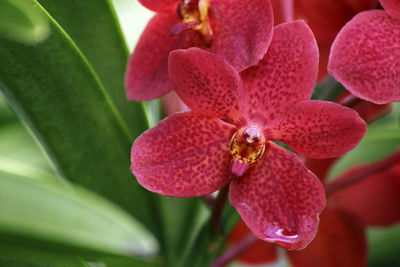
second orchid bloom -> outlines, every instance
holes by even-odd
[[[338,156],[354,148],[366,133],[366,124],[355,111],[331,102],[309,100],[315,86],[318,69],[318,48],[312,33],[304,21],[296,21],[275,26],[272,41],[264,58],[255,66],[239,72],[221,57],[198,48],[170,52],[168,68],[170,79],[178,95],[191,111],[172,115],[139,137],[133,145],[131,157],[131,169],[141,185],[151,191],[164,195],[178,197],[195,197],[212,193],[230,183],[229,200],[236,208],[244,221],[258,238],[292,249],[303,249],[315,236],[318,225],[318,215],[325,207],[325,194],[319,179],[307,169],[297,155],[278,145],[275,141],[285,143],[298,153],[311,158],[328,158]]]

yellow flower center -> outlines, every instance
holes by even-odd
[[[209,23],[208,14],[209,5],[209,0],[184,0],[183,3],[179,4],[177,10],[178,15],[180,19],[181,19],[183,23],[194,23],[197,25],[192,29],[199,33],[203,38],[206,44],[208,44],[211,42],[211,38],[213,33]]]
[[[249,164],[256,162],[263,154],[265,150],[265,138],[263,135],[261,130],[255,126],[248,126],[240,129],[232,136],[231,143],[231,151],[233,158],[243,162]]]

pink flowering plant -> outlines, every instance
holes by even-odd
[[[394,0],[143,0],[136,1],[104,0],[67,1],[23,0],[1,0],[0,9],[0,266],[72,266],[215,267],[260,264],[277,264],[298,267],[326,266],[330,267],[399,266],[400,230],[400,127],[399,123],[400,77],[400,3]],[[141,34],[129,53],[125,41],[131,25]],[[127,18],[141,20],[146,8],[151,17],[143,30]]]

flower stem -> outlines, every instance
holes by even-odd
[[[214,203],[210,220],[211,228],[216,234],[221,235],[222,235],[221,222],[222,213],[228,196],[230,183],[227,184],[227,185],[220,190],[216,199]]]
[[[250,233],[239,242],[230,248],[226,251],[213,262],[211,266],[214,267],[224,267],[234,259],[238,257],[241,253],[248,249],[251,246],[259,239],[251,233]]]
[[[206,195],[202,197],[204,202],[210,207],[214,207],[213,206],[216,200],[216,198],[211,194],[207,195]]]
[[[345,97],[337,103],[339,103],[341,105],[349,107],[352,107],[360,101],[361,100],[352,94],[349,94],[349,95]]]
[[[392,155],[380,161],[359,169],[358,173],[351,173],[347,175],[346,174],[334,181],[325,185],[325,191],[327,196],[341,189],[345,188],[363,180],[369,177],[374,174],[378,173],[387,169],[391,167],[397,163],[400,163],[400,150]]]

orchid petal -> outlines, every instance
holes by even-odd
[[[360,98],[379,104],[400,100],[400,20],[396,20],[389,16],[385,11],[379,10],[374,10],[360,13],[351,20],[341,31],[338,35],[332,47],[331,53],[328,66],[328,71],[352,93]]]
[[[272,125],[268,125],[265,130],[272,140],[280,141],[285,143],[291,147],[297,152],[311,158],[328,158],[338,156],[354,148],[359,142],[365,134],[367,128],[366,124],[355,111],[351,109],[332,102],[312,100],[307,100],[297,104],[288,110],[286,115]]]
[[[175,9],[177,4],[182,1],[180,0],[138,0],[143,6],[151,10],[156,12],[169,11]]]
[[[320,223],[317,235],[308,247],[301,251],[288,251],[289,259],[293,266],[300,267],[320,266],[329,267],[362,267],[367,265],[367,244],[364,226],[355,217],[350,214],[338,209],[331,208],[328,203],[327,207],[320,216]]]
[[[332,197],[336,204],[346,210],[359,217],[365,224],[375,226],[386,226],[400,222],[400,168],[396,169],[390,169],[370,176],[362,181],[340,190],[333,194]],[[350,173],[356,173],[364,167],[358,167],[347,172],[346,175]]]
[[[128,99],[138,101],[154,99],[173,89],[168,77],[168,55],[170,51],[179,48],[191,47],[190,41],[194,44],[202,42],[194,31],[187,31],[178,36],[169,36],[170,29],[180,22],[175,13],[162,13],[154,16],[150,21],[143,32],[129,61],[125,79]]]
[[[384,8],[387,13],[394,18],[400,20],[400,1],[396,0],[379,0],[381,4]]]
[[[325,196],[323,188],[318,178],[307,169],[296,155],[280,147],[270,141],[262,158],[252,165],[243,176],[232,181],[229,195],[231,204],[235,206],[244,221],[256,236],[266,241],[274,243],[289,249],[303,249],[313,238],[318,228],[318,215],[325,206]]]
[[[256,64],[262,59],[267,51],[272,38],[273,28],[273,17],[271,4],[269,0],[254,0],[250,1],[236,0],[215,0],[210,3],[209,17],[213,34],[211,46],[210,50],[215,53],[223,57],[234,67],[239,71]]]
[[[259,264],[271,263],[277,261],[278,257],[277,251],[275,246],[260,239],[259,238],[256,242],[249,247],[243,252],[241,253],[237,259],[242,263],[254,265]],[[244,222],[241,219],[229,235],[227,239],[228,244],[234,245],[238,243],[245,238],[247,235],[252,234],[250,230]]]
[[[195,197],[211,193],[221,188],[230,181],[229,166],[232,157],[230,151],[230,139],[234,131],[234,127],[219,120],[196,115],[191,112],[185,112],[172,115],[161,122],[155,127],[147,131],[136,140],[132,148],[131,159],[131,170],[141,185],[151,191],[164,195],[178,197]]]
[[[243,90],[241,78],[235,69],[224,61],[221,57],[198,48],[191,48],[186,50],[176,50],[171,52],[169,60],[169,71],[171,82],[174,84],[175,90],[184,103],[193,111],[203,115],[222,118],[232,123],[238,123],[243,120],[243,103],[242,98]]]
[[[275,27],[273,39],[269,49],[265,57],[259,62],[258,66],[250,68],[241,73],[246,93],[246,102],[250,112],[249,116],[251,120],[258,121],[261,125],[283,115],[289,107],[298,102],[310,98],[315,85],[318,69],[318,51],[316,43],[311,31],[303,21],[296,21],[282,24]]]

